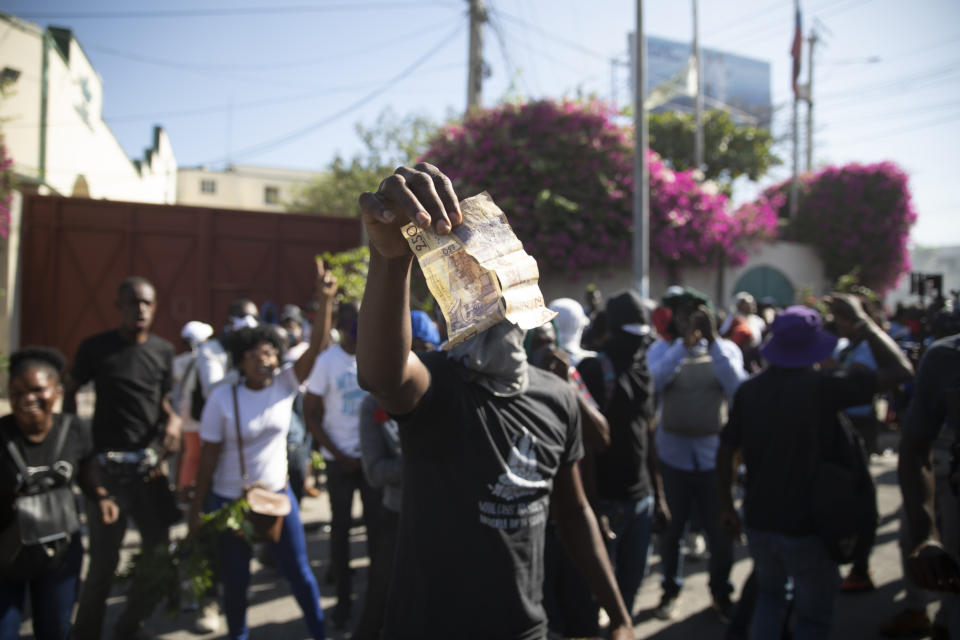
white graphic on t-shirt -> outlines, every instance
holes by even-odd
[[[540,474],[537,468],[536,453],[534,449],[535,437],[523,428],[523,433],[516,440],[511,448],[507,462],[507,467],[496,483],[488,486],[494,496],[508,500],[512,500],[531,495],[540,490],[549,488],[549,483]]]
[[[496,482],[488,485],[492,498],[509,501],[519,500],[543,492],[542,497],[528,502],[501,502],[493,500],[480,501],[478,506],[480,511],[480,522],[494,528],[507,530],[534,526],[545,521],[547,512],[547,497],[550,487],[550,481],[543,478],[538,470],[534,436],[524,429],[522,434],[515,440],[510,450],[505,469]]]

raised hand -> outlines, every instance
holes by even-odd
[[[427,163],[418,163],[414,168],[401,167],[382,181],[376,193],[366,192],[360,196],[361,216],[373,248],[386,258],[395,258],[410,255],[411,251],[407,242],[400,231],[403,226],[411,222],[421,228],[433,226],[437,234],[445,235],[462,223],[462,213],[450,179],[434,166]]]

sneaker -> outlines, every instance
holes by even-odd
[[[712,607],[716,612],[721,621],[725,624],[730,624],[735,607],[729,596],[724,596],[722,597],[715,597],[712,603]]]
[[[661,600],[658,606],[654,609],[653,614],[654,617],[661,620],[670,620],[674,618],[678,602],[678,597],[664,595]]]
[[[198,612],[194,620],[193,629],[198,633],[202,634],[219,632],[220,626],[220,610],[219,603],[215,600],[210,600],[203,605]]]
[[[886,637],[902,637],[923,636],[929,634],[932,626],[925,609],[905,609],[885,621],[880,627],[880,635]]]
[[[859,574],[851,571],[841,584],[841,591],[847,593],[865,592],[874,590],[875,586],[870,575],[872,571],[868,570],[865,575]]]

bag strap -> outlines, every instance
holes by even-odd
[[[29,478],[29,472],[27,468],[27,465],[19,449],[16,445],[13,440],[9,439],[7,435],[0,429],[0,438],[2,438],[12,460],[17,468],[17,472],[21,475],[24,483],[26,483]]]
[[[238,384],[234,384],[232,387],[232,392],[234,409],[236,434],[237,440],[241,474],[242,478],[245,483],[248,481],[247,475],[245,470],[245,466],[239,414],[238,395]]]
[[[55,462],[59,461],[62,452],[72,423],[72,416],[69,414],[61,414],[62,418],[61,429],[58,436],[53,455],[53,461]]]
[[[15,442],[9,438],[6,434],[0,431],[0,439],[2,439],[18,471],[22,478],[22,486],[29,483],[31,475],[26,462]],[[55,443],[51,464],[56,463],[64,447],[71,423],[72,416],[68,414],[62,414],[61,428],[57,435],[57,439]]]

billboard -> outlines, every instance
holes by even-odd
[[[770,62],[708,48],[701,47],[702,83],[705,109],[723,109],[730,112],[736,122],[769,127],[772,113],[770,70]],[[647,35],[647,94],[656,87],[682,73],[691,59],[693,45]],[[694,98],[688,95],[682,94],[675,96],[654,111],[673,110],[692,112],[694,108]],[[628,37],[631,62],[636,50],[631,32]]]

